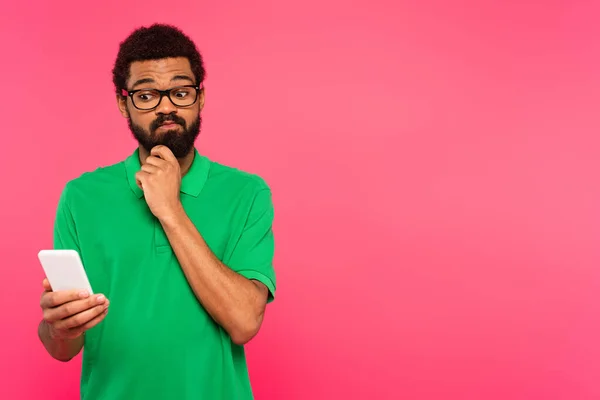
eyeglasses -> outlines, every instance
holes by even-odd
[[[188,85],[180,86],[165,90],[151,89],[141,89],[129,91],[122,89],[121,94],[125,97],[130,96],[134,107],[140,110],[151,110],[155,108],[161,103],[163,96],[167,96],[172,103],[174,105],[178,107],[188,107],[192,105],[197,101],[199,93],[202,87],[202,84],[198,85]]]

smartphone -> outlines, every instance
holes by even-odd
[[[90,295],[94,294],[82,262],[78,252],[74,250],[41,250],[38,254],[38,258],[40,262],[53,291],[71,290],[75,289],[82,290],[87,290]]]

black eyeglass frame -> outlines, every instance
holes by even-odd
[[[164,96],[168,98],[174,106],[182,108],[190,107],[196,103],[199,97],[200,92],[203,88],[203,83],[198,85],[183,85],[164,90],[153,89],[143,88],[145,89],[130,90],[122,89],[121,94],[124,97],[130,97],[135,108],[139,110],[145,111],[149,111],[154,109],[160,105]],[[160,97],[158,103],[154,107],[148,108],[142,108],[138,107],[133,99],[134,94],[141,91],[153,91],[159,93]],[[179,88],[192,88],[196,89],[196,95],[194,100],[191,104],[184,106],[177,105],[170,97],[170,92]]]

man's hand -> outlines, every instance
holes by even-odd
[[[109,302],[103,295],[99,294],[91,296],[85,291],[74,290],[53,292],[47,279],[43,280],[44,292],[41,297],[40,304],[43,311],[43,318],[48,327],[51,339],[74,339],[80,336],[87,330],[95,326],[104,319],[108,311]]]
[[[179,162],[168,147],[160,145],[153,148],[150,154],[147,158],[140,171],[136,173],[136,180],[139,187],[143,190],[146,201],[152,213],[160,220],[171,217],[176,212],[180,211],[182,207],[180,201],[181,172]]]

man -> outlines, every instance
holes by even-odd
[[[113,71],[118,106],[140,146],[123,162],[86,173],[66,184],[59,201],[54,232],[55,248],[79,251],[95,295],[74,291],[53,291],[46,279],[41,300],[43,319],[39,326],[39,337],[50,355],[59,360],[69,361],[83,349],[81,396],[85,400],[140,399],[253,399],[243,346],[257,334],[263,320],[266,304],[273,300],[275,292],[275,275],[272,264],[274,245],[272,229],[273,211],[270,188],[257,176],[218,164],[199,154],[194,145],[201,126],[201,111],[205,102],[203,61],[193,42],[177,28],[163,24],[135,30],[121,45]]]

